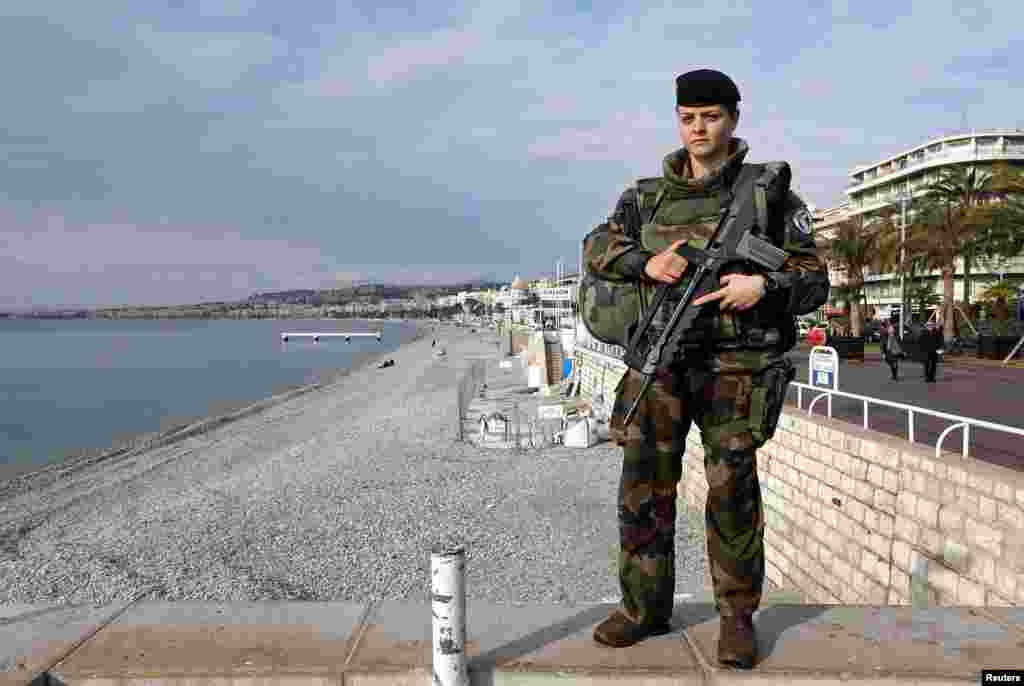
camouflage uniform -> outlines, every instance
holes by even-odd
[[[756,450],[773,434],[782,400],[772,395],[785,385],[775,383],[791,366],[784,354],[795,341],[795,331],[785,332],[783,344],[753,345],[758,330],[794,328],[792,314],[823,305],[828,293],[827,271],[811,235],[809,217],[802,201],[793,193],[772,203],[767,238],[790,253],[780,273],[771,275],[780,287],[744,313],[720,312],[716,302],[704,308],[693,333],[693,351],[653,382],[629,428],[621,421],[639,390],[642,376],[630,368],[618,384],[610,428],[611,437],[625,449],[618,501],[620,532],[619,577],[625,613],[633,623],[654,624],[669,620],[673,609],[676,499],[687,435],[693,421],[701,428],[708,492],[705,514],[710,568],[717,606],[724,617],[758,609],[765,575],[763,543],[764,519],[756,466]],[[660,202],[650,224],[643,225],[643,243],[628,235],[614,213],[609,220],[608,239],[586,245],[584,259],[590,272],[613,281],[640,281],[649,301],[657,285],[642,272],[648,259],[678,238],[689,238],[692,245],[703,248],[717,225],[723,190],[731,185],[749,148],[741,139],[732,138],[728,161],[716,172],[699,180],[692,179],[685,148],[670,154],[664,160]],[[671,298],[655,321],[663,327],[674,304]]]

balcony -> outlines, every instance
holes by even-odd
[[[887,172],[870,175],[865,173],[860,181],[853,179],[846,184],[848,189],[864,186],[868,187],[884,180],[895,178],[935,164],[954,162],[987,161],[1017,159],[1024,157],[1024,141],[1020,142],[1007,142],[1002,145],[998,143],[993,144],[965,145],[945,148],[938,151],[927,152],[923,157],[915,157],[908,159],[906,165],[902,167],[890,168]]]

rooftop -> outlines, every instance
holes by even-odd
[[[917,152],[923,151],[932,146],[949,141],[981,137],[997,136],[1010,136],[1024,138],[1024,129],[981,129],[940,136],[930,139],[926,142],[897,154],[869,164],[855,166],[849,174],[851,177],[875,167],[889,163]]]

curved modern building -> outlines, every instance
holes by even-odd
[[[995,164],[1004,162],[1024,170],[1024,129],[975,131],[938,138],[893,156],[852,170],[846,192],[850,201],[839,206],[815,213],[815,230],[828,237],[830,225],[861,214],[869,219],[885,207],[899,208],[898,192],[902,191],[914,196],[920,194],[924,186],[938,179],[940,169],[961,165],[972,165],[983,171],[990,171]],[[990,284],[1009,276],[1024,277],[1024,259],[1024,255],[1009,260],[988,262],[976,259],[971,266],[971,301]],[[872,274],[867,277],[865,296],[870,305],[883,306],[900,303],[899,278],[891,274]],[[955,300],[964,301],[963,267],[962,260],[957,260],[954,288]],[[922,278],[941,296],[942,292],[941,273],[934,271]],[[914,207],[912,198],[907,208],[907,221],[913,218]],[[834,273],[840,283],[843,276]]]

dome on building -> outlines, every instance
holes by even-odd
[[[511,285],[512,289],[522,290],[526,290],[527,286],[525,282],[517,275],[514,279]]]

